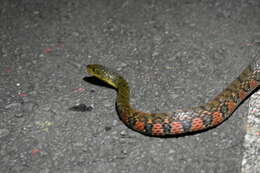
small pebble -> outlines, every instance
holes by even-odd
[[[127,154],[128,153],[127,150],[125,150],[125,149],[121,151],[123,154]]]
[[[24,114],[22,113],[19,113],[15,114],[16,119],[17,118],[20,118],[24,116]]]
[[[126,136],[127,134],[128,133],[124,130],[120,132],[121,137],[122,136]]]
[[[117,120],[113,120],[112,125],[115,126],[117,125],[118,121]]]
[[[112,128],[113,127],[107,126],[105,127],[105,131],[110,131]]]
[[[90,93],[95,93],[96,92],[93,88],[92,90],[91,88]]]

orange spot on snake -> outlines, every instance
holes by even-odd
[[[213,114],[212,125],[214,126],[220,124],[223,120],[222,113],[218,112],[214,112]]]
[[[228,104],[228,110],[229,112],[233,112],[236,106],[236,103],[232,101],[229,101]]]
[[[134,129],[141,131],[144,131],[145,124],[143,123],[145,122],[137,121],[135,124]]]
[[[255,88],[257,87],[257,82],[255,80],[251,80],[250,83],[250,88],[254,89]]]
[[[200,118],[195,118],[193,119],[192,120],[191,129],[192,131],[196,131],[202,129],[204,125],[202,119]]]
[[[172,122],[171,125],[172,126],[171,133],[176,134],[182,133],[183,131],[183,127],[181,123],[179,122]]]
[[[246,96],[246,92],[242,90],[239,91],[239,96],[240,100],[243,100]]]
[[[162,134],[163,133],[163,129],[161,124],[157,123],[158,124],[153,124],[152,133],[156,135]]]

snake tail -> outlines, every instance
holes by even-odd
[[[120,119],[130,128],[145,135],[158,136],[169,136],[189,133],[208,129],[216,126],[220,124],[229,117],[240,104],[244,100],[260,86],[260,58],[257,58],[244,69],[236,79],[232,82],[221,92],[215,97],[207,103],[199,106],[186,109],[175,110],[169,113],[150,113],[137,110],[131,107],[130,102],[130,90],[127,82],[123,77],[113,70],[104,66],[97,64],[93,64],[87,65],[86,70],[88,73],[105,82],[115,88],[117,92],[116,106]]]

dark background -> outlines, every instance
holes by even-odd
[[[137,108],[144,111],[165,111],[194,106],[204,103],[216,95],[241,72],[244,67],[257,56],[260,39],[260,0],[181,0],[170,1],[140,0],[74,0],[70,1],[24,0],[2,0],[0,6],[0,137],[0,173],[66,173],[77,173],[81,172],[92,173],[131,173],[135,172],[164,173],[241,173],[241,166],[248,101],[244,102],[229,119],[218,127],[202,133],[176,138],[156,138],[144,136],[129,129],[119,120],[114,103],[116,94],[114,90],[89,83],[82,79],[88,75],[84,71],[84,64],[97,63],[111,67],[118,71],[127,79],[132,90],[132,104]],[[70,112],[69,108],[79,104],[85,104],[94,108],[85,112]]]

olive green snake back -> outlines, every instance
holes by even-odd
[[[116,107],[121,120],[130,128],[143,134],[157,136],[175,135],[198,131],[207,129],[218,125],[228,118],[242,101],[246,99],[248,95],[255,91],[260,85],[260,59],[258,58],[245,68],[237,78],[232,82],[218,95],[206,104],[183,110],[177,110],[170,113],[148,113],[139,111],[132,108],[129,102],[130,91],[126,80],[116,72],[113,70],[104,66],[96,64],[87,65],[86,71],[90,74],[112,86],[117,90]]]

